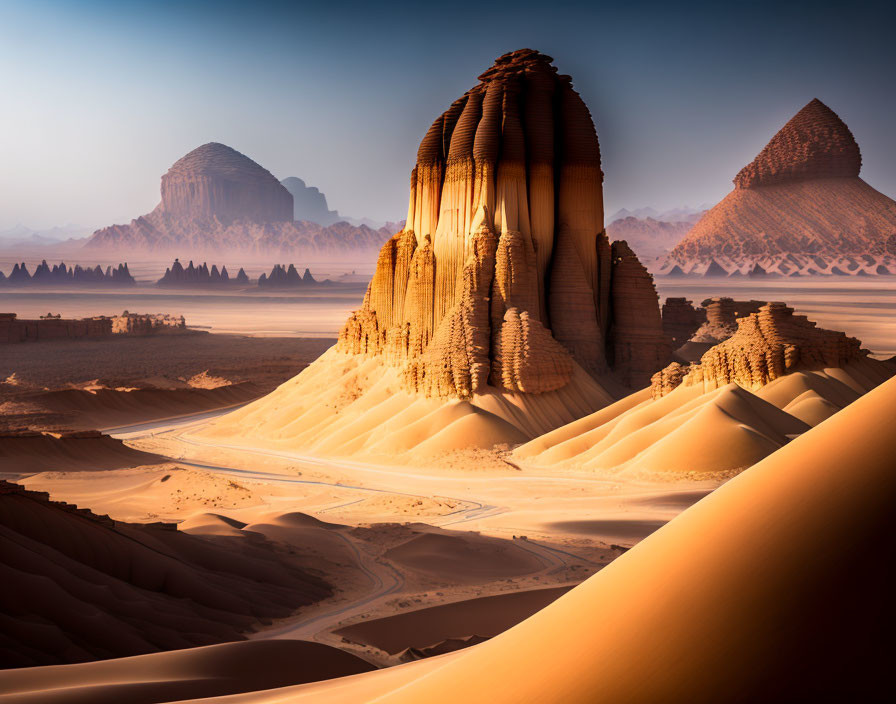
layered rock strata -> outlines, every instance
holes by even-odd
[[[767,303],[757,311],[737,320],[737,331],[732,337],[708,350],[697,364],[685,365],[673,363],[654,375],[651,384],[653,398],[660,398],[680,385],[701,385],[706,389],[719,388],[733,382],[749,389],[755,389],[793,371],[841,367],[851,361],[867,356],[859,341],[840,332],[817,328],[815,323],[802,316],[793,314],[793,310],[782,303]]]
[[[567,76],[559,75],[547,57],[529,49],[501,56],[476,85],[438,117],[423,138],[412,174],[406,226],[380,250],[376,270],[361,308],[350,317],[339,336],[339,351],[379,356],[402,369],[406,389],[430,396],[466,398],[492,387],[512,392],[543,393],[567,386],[576,363],[596,377],[614,370],[625,385],[641,385],[668,359],[669,347],[662,328],[653,280],[624,242],[612,249],[603,227],[602,178],[599,144],[590,113]]]
[[[706,320],[706,312],[703,308],[694,306],[692,302],[683,297],[667,297],[662,307],[662,318],[663,332],[671,341],[674,348],[679,347],[689,340],[696,331]]]
[[[801,275],[874,275],[890,273],[894,254],[887,246],[896,233],[896,202],[882,194],[859,178],[861,158],[859,147],[848,127],[832,110],[816,99],[810,102],[789,121],[750,164],[743,168],[734,179],[735,189],[715,207],[708,211],[666,258],[661,274],[678,267],[685,272],[710,275],[752,272],[786,276]],[[870,258],[849,269],[849,259]]]
[[[193,150],[173,164],[161,180],[161,201],[158,211],[184,218],[216,217],[223,219],[244,219],[259,223],[291,221],[293,217],[293,199],[288,190],[268,171],[244,155],[225,145],[218,143],[208,143]]]

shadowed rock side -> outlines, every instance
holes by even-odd
[[[755,389],[796,370],[809,370],[841,367],[850,362],[867,356],[867,351],[861,349],[859,341],[840,332],[818,328],[804,316],[793,315],[793,310],[782,303],[771,303],[761,306],[758,312],[737,320],[737,331],[733,336],[708,350],[697,364],[684,365],[674,362],[653,376],[651,386],[653,398],[660,398],[680,385],[700,385],[706,389],[720,388],[734,382],[748,389]]]
[[[735,190],[703,216],[671,253],[660,271],[671,272],[676,266],[688,273],[711,275],[744,274],[767,274],[787,276],[819,274],[879,275],[892,273],[896,251],[896,202],[860,180],[861,155],[851,131],[832,110],[816,99],[804,107],[734,179]]]
[[[293,221],[293,196],[271,173],[244,155],[223,144],[209,143],[192,151],[176,162],[161,179],[161,203],[150,213],[132,220],[130,224],[110,226],[96,231],[84,247],[135,251],[178,251],[213,252],[230,251],[249,254],[293,253],[320,254],[377,249],[394,230],[375,230],[365,225],[353,226],[346,222]]]
[[[334,210],[329,210],[326,197],[317,187],[307,186],[303,180],[297,177],[289,177],[282,180],[281,184],[289,191],[293,198],[293,219],[299,221],[308,221],[325,226],[332,225],[340,220],[339,213]]]
[[[612,369],[626,386],[642,386],[669,357],[669,345],[663,333],[653,281],[624,242],[612,251],[603,226],[602,177],[598,139],[588,110],[566,76],[558,75],[549,58],[529,49],[501,56],[475,86],[440,115],[423,138],[412,174],[407,225],[381,249],[376,271],[361,309],[353,314],[341,332],[337,349],[352,354],[378,355],[402,369],[407,390],[431,396],[469,398],[490,386],[512,392],[545,393],[568,385],[576,363],[598,378]]]

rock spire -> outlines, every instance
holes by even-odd
[[[340,335],[339,349],[346,352],[383,355],[390,363],[403,365],[406,387],[429,395],[468,397],[490,386],[514,392],[541,393],[561,388],[569,382],[576,362],[596,377],[609,372],[615,359],[620,359],[620,379],[631,386],[647,384],[651,373],[663,365],[669,353],[652,280],[624,243],[614,253],[604,229],[599,141],[588,109],[568,77],[557,73],[550,57],[525,48],[500,57],[475,85],[434,121],[421,142],[411,177],[406,227],[383,247],[362,308],[351,316]]]

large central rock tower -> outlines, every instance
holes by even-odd
[[[431,396],[469,397],[489,386],[514,392],[543,393],[568,385],[576,363],[598,378],[613,373],[627,387],[647,385],[651,373],[662,367],[669,355],[652,279],[624,242],[609,244],[604,227],[600,149],[592,118],[568,76],[558,74],[549,57],[527,48],[501,56],[473,87],[435,120],[421,142],[411,177],[407,225],[381,249],[376,270],[361,309],[352,315],[341,332],[338,348],[345,353],[380,355],[402,368],[405,388]]]

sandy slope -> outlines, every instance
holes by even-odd
[[[382,364],[378,358],[344,354],[331,349],[304,371],[267,396],[217,420],[196,433],[197,437],[232,442],[250,439],[254,445],[280,449],[301,449],[309,454],[362,457],[388,463],[428,461],[452,451],[468,448],[490,448],[497,444],[517,444],[569,422],[613,401],[612,395],[578,367],[572,383],[557,391],[534,395],[492,392],[477,395],[470,401],[429,399],[408,393],[400,387],[397,369]]]
[[[248,704],[283,702],[528,702],[573,704],[600,701],[632,703],[683,702],[875,701],[889,688],[893,646],[887,645],[896,620],[892,599],[896,550],[891,524],[896,492],[896,436],[890,426],[896,399],[896,380],[891,380],[733,479],[576,588],[511,630],[461,652],[357,676],[209,701]]]
[[[473,636],[492,637],[521,621],[544,607],[569,590],[568,586],[528,590],[471,599],[419,609],[382,618],[364,621],[336,630],[335,634],[353,641],[372,645],[391,654],[395,654],[408,647],[421,649],[435,645],[450,639],[461,639]]]
[[[93,432],[63,434],[25,433],[9,435],[0,435],[0,471],[22,473],[52,471],[105,470],[163,463],[163,458],[128,447],[119,440]]]
[[[206,697],[273,688],[325,679],[352,675],[374,669],[368,663],[346,652],[318,643],[288,640],[234,642],[165,653],[155,653],[114,660],[70,665],[0,671],[0,703],[27,701],[31,704],[121,704],[147,704],[168,701],[173,697]]]
[[[550,467],[573,467],[612,472],[659,472],[728,473],[746,468],[780,448],[792,438],[833,414],[888,378],[890,370],[874,360],[859,360],[842,369],[792,373],[752,392],[734,384],[718,389],[705,390],[702,385],[680,386],[659,400],[652,400],[646,389],[580,420],[539,437],[515,450],[512,458],[527,464]]]
[[[875,700],[889,688],[892,646],[887,646],[896,618],[891,596],[896,585],[896,543],[890,526],[896,487],[892,461],[896,448],[889,417],[896,402],[896,381],[891,380],[737,477],[666,525],[592,578],[518,626],[482,644],[444,658],[358,677],[237,698],[233,702],[453,702],[466,701],[563,703],[594,702],[690,702]]]

